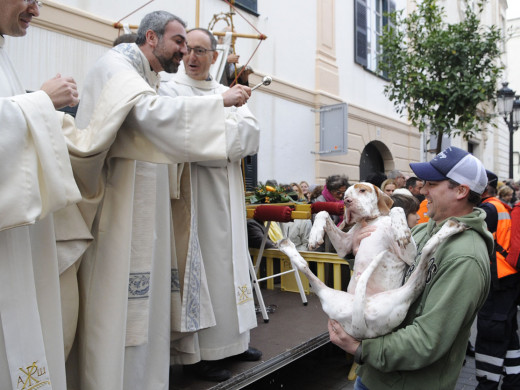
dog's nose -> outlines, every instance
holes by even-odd
[[[344,200],[345,205],[352,203],[352,199],[348,197],[347,196]]]

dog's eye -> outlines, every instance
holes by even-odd
[[[363,193],[367,191],[365,189],[361,189],[360,192]]]

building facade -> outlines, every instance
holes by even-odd
[[[257,164],[258,181],[274,179],[281,183],[305,180],[311,183],[323,183],[326,177],[333,174],[346,174],[352,182],[363,180],[369,172],[376,170],[387,172],[396,169],[410,175],[409,163],[431,158],[425,142],[427,138],[410,125],[406,117],[400,117],[384,94],[385,79],[377,74],[378,37],[387,20],[383,12],[394,9],[412,10],[415,4],[411,0],[242,0],[250,10],[240,8],[233,18],[237,33],[254,35],[260,32],[268,37],[264,40],[237,38],[236,49],[242,63],[248,63],[256,72],[250,76],[250,85],[259,83],[266,74],[273,78],[272,84],[254,91],[248,104],[259,120],[262,132]],[[147,2],[139,0],[101,2],[96,0],[71,0],[66,3],[46,0],[39,18],[35,18],[26,38],[8,38],[6,47],[19,71],[24,85],[30,90],[38,89],[42,82],[58,73],[75,77],[81,93],[84,76],[97,58],[110,48],[120,31],[112,26],[118,20],[134,28],[145,14],[154,10],[163,9],[182,17],[190,27],[207,27],[214,15],[227,12],[231,9],[225,0],[199,0],[183,1],[157,0],[137,10]],[[508,134],[499,124],[498,130],[490,127],[468,143],[460,139],[452,139],[450,144],[470,150],[501,177],[507,172]],[[506,0],[489,0],[482,22],[505,25]],[[460,3],[443,0],[451,18],[460,15]],[[226,24],[215,24],[215,31],[221,30]]]

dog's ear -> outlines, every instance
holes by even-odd
[[[389,215],[390,211],[391,208],[393,204],[393,200],[377,186],[373,185],[376,192],[378,209],[380,210],[381,215]]]

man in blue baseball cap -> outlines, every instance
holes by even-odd
[[[451,147],[441,152],[431,162],[411,163],[410,167],[418,178],[425,181],[421,193],[427,198],[429,222],[415,226],[412,230],[419,254],[426,243],[443,225],[448,219],[454,219],[465,224],[468,229],[450,237],[438,247],[433,257],[429,261],[425,290],[411,306],[403,323],[390,334],[372,339],[356,340],[342,330],[341,326],[335,326],[337,332],[330,332],[331,341],[355,356],[355,360],[360,364],[354,390],[373,389],[454,389],[464,360],[471,326],[479,309],[483,304],[488,293],[490,281],[489,256],[493,249],[493,239],[484,222],[485,213],[476,207],[487,184],[486,171],[479,160],[462,149]]]

